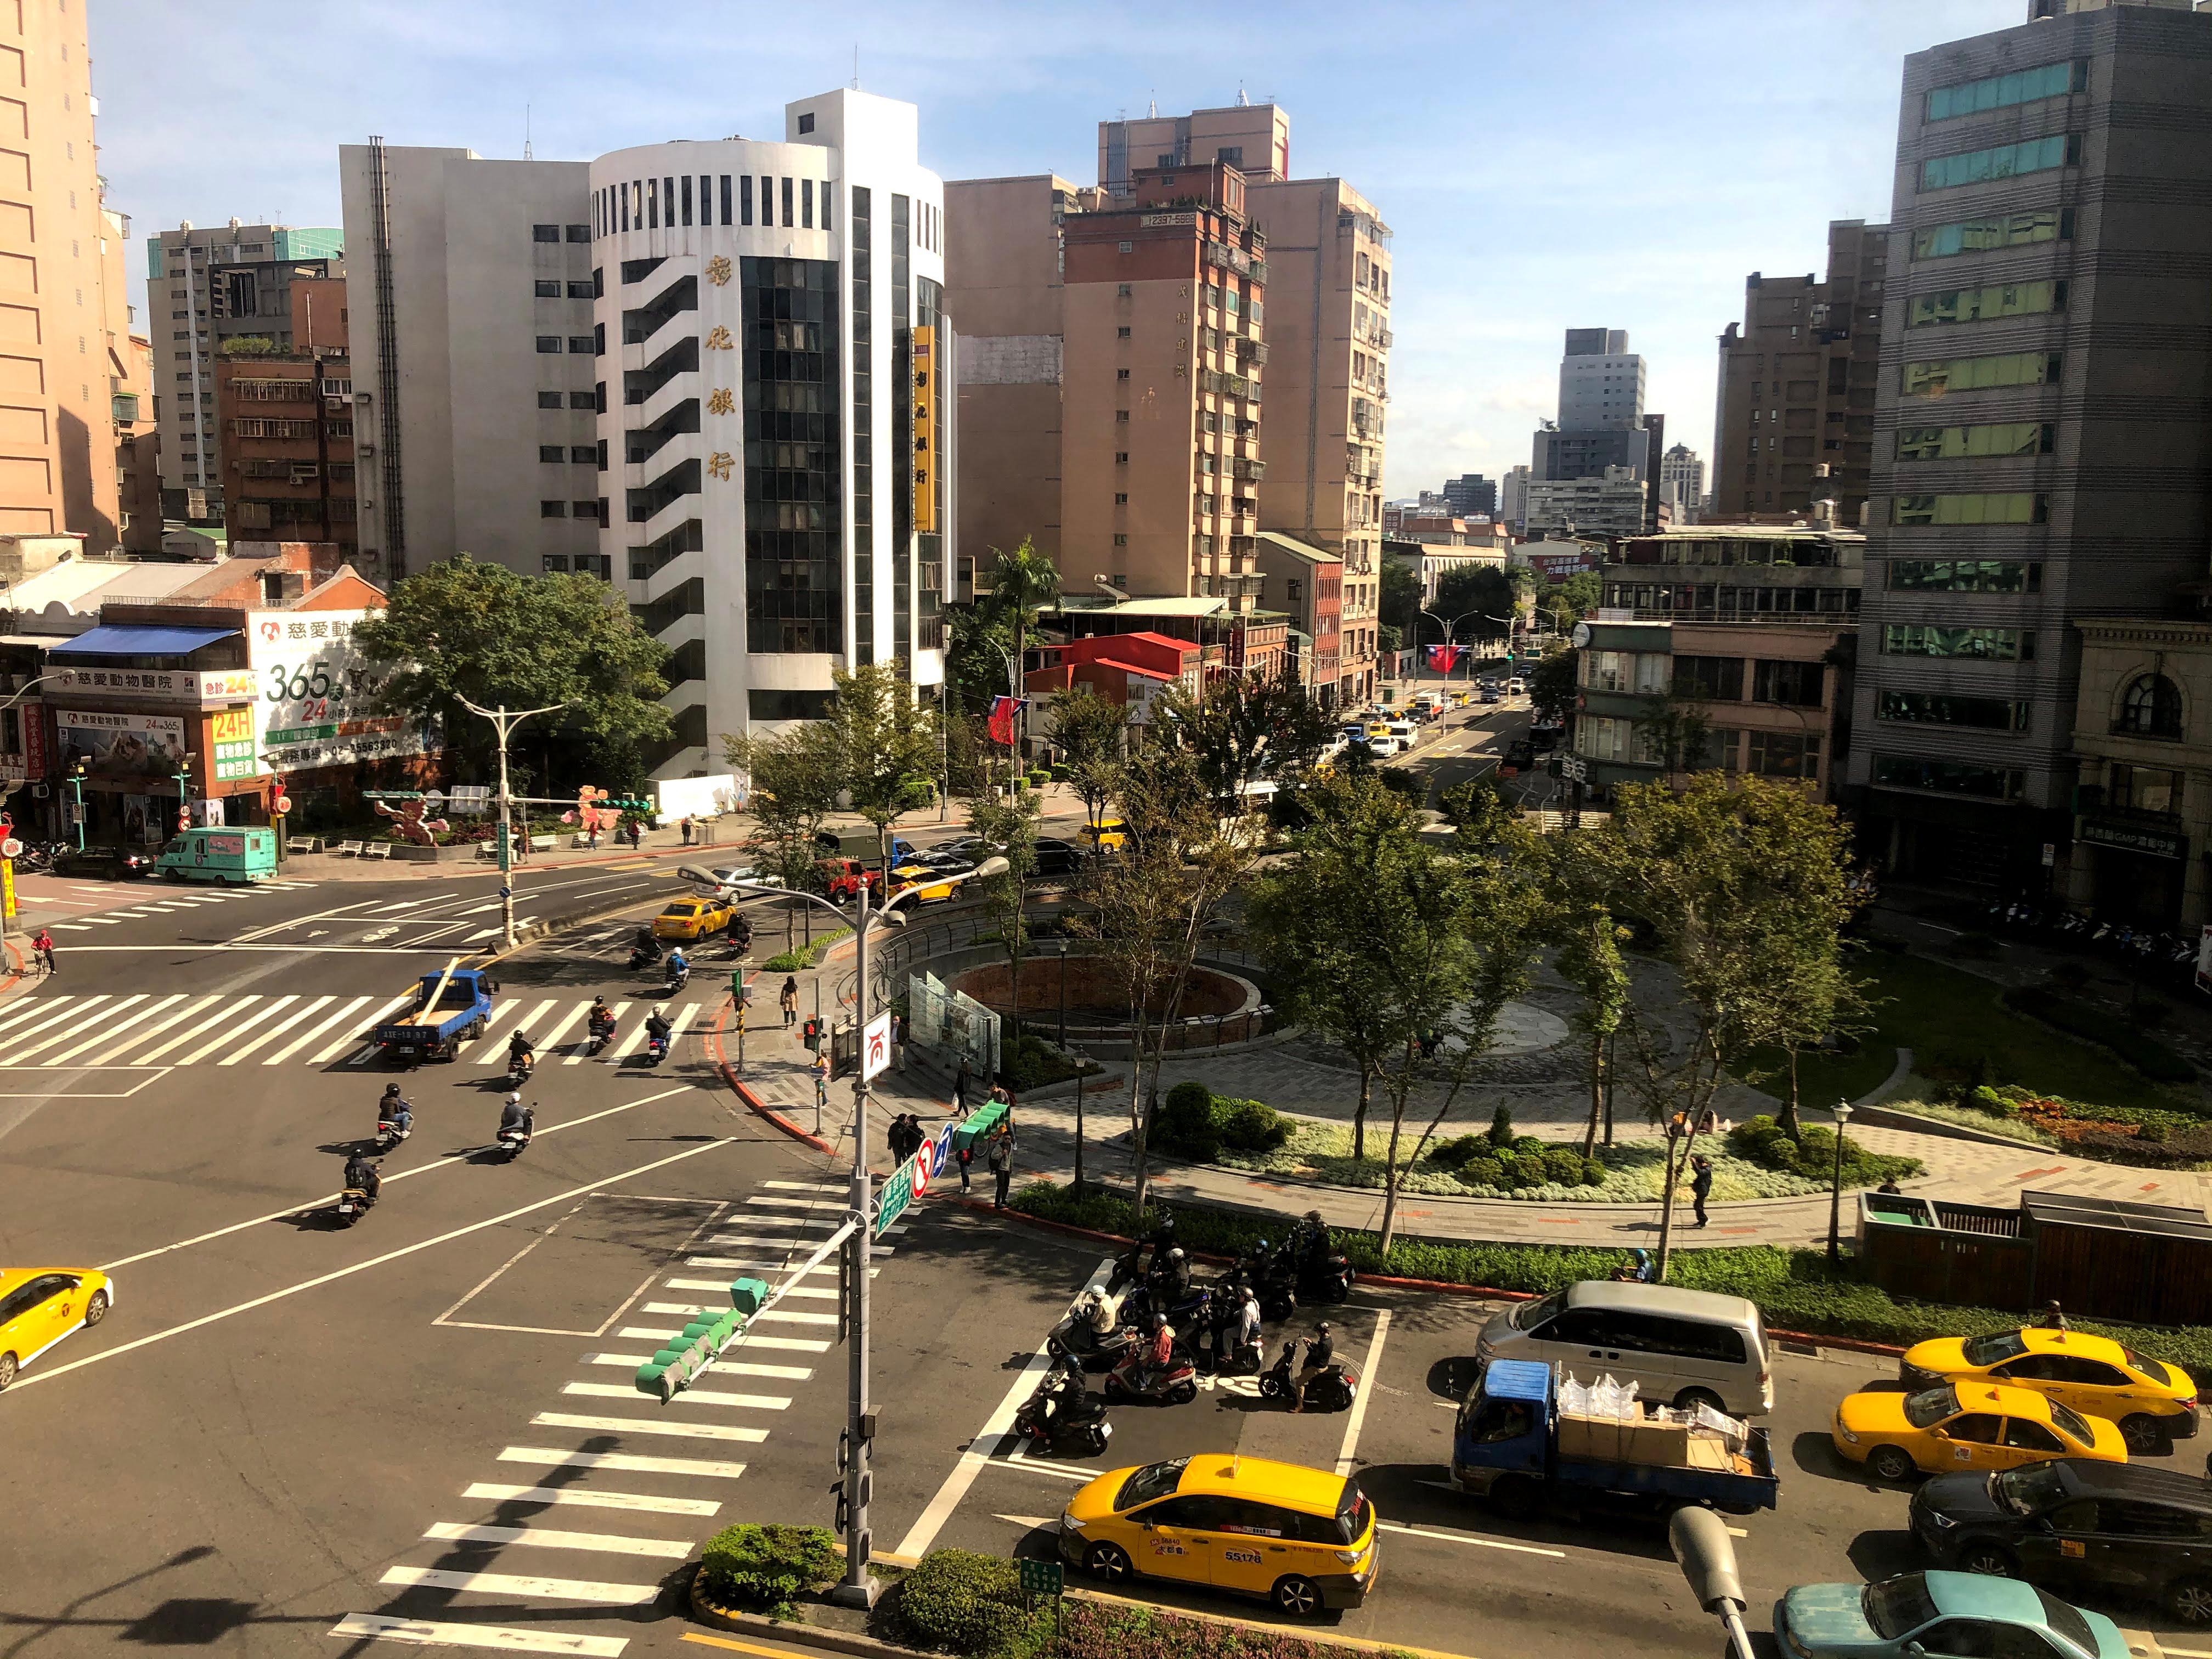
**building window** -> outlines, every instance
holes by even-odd
[[[1911,257],[1916,260],[1939,258],[2030,245],[2056,240],[2071,240],[2074,234],[2074,211],[2070,209],[2045,209],[1971,219],[1914,231]]]
[[[811,229],[813,226],[814,200],[813,180],[799,180],[801,216],[800,228]]]
[[[2056,135],[1993,148],[1926,160],[1922,164],[1919,188],[1923,191],[1948,188],[2036,173],[2079,163],[2081,146],[2079,134]]]
[[[840,270],[835,262],[748,257],[739,259],[742,392],[745,458],[743,471],[747,648],[756,653],[836,653],[843,649],[843,496],[837,301]],[[737,487],[709,482],[709,489]]]
[[[2060,353],[2038,351],[1905,363],[1902,373],[1901,391],[1905,396],[1931,397],[1989,387],[2057,383],[2063,361]]]
[[[2040,562],[1990,560],[1922,560],[1895,559],[1887,562],[1887,586],[1891,591],[1949,592],[2002,594],[2039,592],[2042,568]]]
[[[1117,339],[1127,340],[1132,338],[1132,330],[1130,326],[1124,325],[1117,327]]]
[[[563,394],[558,391],[548,392],[541,391],[538,395],[538,406],[542,410],[561,410],[563,406]]]
[[[568,459],[574,464],[596,464],[599,454],[595,445],[570,446]]]
[[[541,569],[544,574],[568,574],[569,570],[569,560],[567,555],[541,555]]]
[[[2025,775],[2021,770],[1971,763],[1877,754],[1874,758],[1873,778],[1875,785],[2002,800],[2017,799],[2023,793]]]
[[[1127,423],[1130,417],[1130,411],[1127,410],[1118,410],[1115,413],[1116,423]]]
[[[1911,301],[1906,318],[1907,327],[1960,324],[2065,310],[2067,285],[2063,281],[2031,281],[1942,291],[1915,296]]]
[[[1822,702],[1825,668],[1820,661],[1763,660],[1755,663],[1753,702],[1817,708]]]
[[[566,459],[564,446],[559,445],[542,445],[538,447],[540,463],[563,463]]]
[[[2030,705],[2026,701],[1884,690],[1878,701],[1877,718],[1891,721],[1953,726],[1999,731],[2027,731]]]
[[[1932,123],[2087,90],[2087,61],[2072,60],[1929,89],[1926,95],[1926,120]]]
[[[568,394],[568,406],[572,409],[596,410],[599,405],[599,394],[594,392],[572,392]]]
[[[1123,240],[1119,241],[1117,250],[1119,253],[1125,254],[1133,253],[1134,248],[1133,240]]]
[[[793,228],[793,180],[787,177],[781,179],[781,228]]]
[[[1589,690],[1613,692],[1657,695],[1666,692],[1671,682],[1671,658],[1664,652],[1640,653],[1611,651],[1587,651],[1583,653],[1582,684]]]
[[[595,350],[595,337],[591,335],[568,336],[568,349],[570,353],[580,355],[592,355]]]
[[[1899,460],[1927,460],[1980,457],[2015,457],[2051,453],[2055,441],[2054,422],[2029,422],[1959,426],[1900,427],[1896,434],[1896,458]]]
[[[1127,465],[1129,461],[1129,452],[1116,452],[1115,457],[1115,463],[1118,465]]]
[[[741,175],[738,179],[740,225],[750,226],[753,223],[753,175]]]
[[[552,500],[540,500],[541,519],[561,519],[568,516],[568,503],[562,501]]]
[[[538,336],[536,339],[536,350],[541,354],[558,354],[562,349],[561,337],[557,336]]]
[[[1127,381],[1130,378],[1130,370],[1127,368],[1121,368],[1116,371],[1116,377],[1118,381]]]
[[[555,224],[535,224],[532,228],[533,243],[558,243],[561,240],[560,226]]]
[[[1883,626],[1880,651],[1886,655],[2013,661],[2034,659],[2034,631],[1986,627],[1947,627],[1923,624],[1889,623]]]
[[[1128,283],[1121,283],[1117,285],[1117,298],[1128,298],[1133,297],[1133,284]]]
[[[802,112],[798,117],[797,130],[799,134],[810,134],[815,131],[815,115],[811,112]]]
[[[1114,498],[1115,505],[1125,505],[1128,503],[1129,497],[1127,492],[1115,492]]]
[[[748,690],[748,715],[753,720],[793,720],[828,719],[831,714],[835,694],[830,691],[793,690],[754,688]]]
[[[1115,533],[1113,538],[1113,545],[1119,547],[1126,547],[1128,544],[1128,536],[1125,533]]]
[[[1820,738],[1808,733],[1752,731],[1748,734],[1747,771],[1754,775],[1812,780],[1819,776]]]
[[[2182,708],[2180,696],[2172,680],[2154,672],[2139,677],[2126,688],[2115,731],[2123,734],[2176,741],[2182,734]]]
[[[688,228],[692,222],[692,175],[687,174],[681,177],[680,191],[680,224]]]
[[[2110,806],[2126,811],[2168,815],[2179,812],[2183,797],[2184,775],[2178,771],[2116,763],[2111,766],[2105,799]]]
[[[1672,689],[1675,696],[1701,702],[1741,702],[1744,659],[1740,658],[1677,654],[1672,658]]]
[[[562,285],[560,281],[540,279],[534,282],[534,298],[560,298],[562,292]]]
[[[1898,526],[1963,526],[2006,524],[2041,524],[2048,521],[2047,495],[2035,492],[1994,492],[1973,494],[1899,495],[1893,500],[1893,523]]]
[[[588,244],[591,239],[590,228],[587,223],[571,223],[566,226],[566,240],[570,243]]]
[[[598,290],[594,281],[570,281],[566,285],[566,297],[572,300],[590,300],[595,297]]]
[[[580,520],[598,521],[601,517],[601,502],[595,498],[591,500],[579,500],[573,502],[573,516]]]

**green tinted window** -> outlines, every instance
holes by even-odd
[[[2045,280],[1945,290],[1914,296],[1908,304],[1907,325],[1911,327],[1973,322],[2062,310],[2065,308],[2066,283]]]
[[[1876,755],[1873,767],[1874,782],[1879,786],[1916,789],[1996,799],[2017,799],[2024,788],[2024,773],[2015,769],[1907,757]]]
[[[1944,694],[1885,690],[1879,700],[1878,718],[1887,720],[2012,731],[2025,730],[2029,723],[2027,702],[1994,698],[1954,696]]]
[[[2044,523],[2047,519],[2047,497],[2038,492],[1996,492],[1972,494],[1901,495],[1893,499],[1893,522],[1899,526],[1957,526]]]
[[[2039,100],[2086,89],[2087,63],[2076,59],[1931,89],[1926,95],[1926,120],[1935,122]]]
[[[2035,592],[2040,590],[2040,562],[1990,560],[1941,560],[1894,559],[1887,562],[1887,585],[1892,591],[1952,592],[1992,593]]]
[[[1917,230],[1913,234],[1912,257],[1916,260],[1938,258],[2071,238],[2071,210],[2049,209],[1971,219]]]
[[[2032,422],[1970,425],[1900,427],[1896,435],[1896,459],[1924,460],[1959,458],[2032,455],[2051,453],[2055,438],[2054,423]]]
[[[1905,365],[1900,389],[1905,396],[1929,397],[1989,387],[2053,383],[2059,378],[2061,354],[2039,351],[1909,362]]]
[[[2015,143],[1926,160],[1922,163],[1920,187],[1923,191],[1948,188],[2053,169],[2079,162],[2080,142],[2078,135],[2054,135]]]
[[[2011,661],[2033,659],[2033,632],[1984,627],[1944,627],[1929,624],[1891,623],[1883,628],[1881,647],[1882,654]]]

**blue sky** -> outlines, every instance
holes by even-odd
[[[1710,456],[1717,334],[1740,314],[1746,273],[1802,274],[1822,264],[1829,219],[1887,217],[1903,54],[2022,21],[2027,0],[1730,0],[1234,5],[1189,9],[1100,4],[761,4],[481,0],[93,0],[92,31],[103,172],[137,235],[182,220],[339,223],[335,146],[379,132],[390,143],[466,146],[494,157],[520,154],[526,104],[537,155],[572,160],[664,138],[780,134],[782,103],[849,80],[857,44],[862,87],[921,106],[924,162],[950,179],[1045,171],[1091,181],[1097,120],[1158,105],[1164,113],[1272,97],[1291,113],[1293,173],[1342,175],[1376,203],[1395,233],[1388,494],[1404,496],[1465,470],[1494,475],[1527,457],[1535,421],[1553,412],[1561,331],[1570,326],[1625,327],[1650,364],[1650,407],[1668,416],[1668,436]]]

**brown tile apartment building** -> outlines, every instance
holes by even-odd
[[[1720,380],[1712,486],[1715,517],[1807,514],[1816,501],[1834,500],[1838,524],[1856,529],[1869,493],[1889,226],[1842,220],[1830,224],[1827,277],[1767,277],[1755,271],[1746,279],[1745,322],[1730,324],[1720,339]]]
[[[335,544],[349,563],[357,555],[353,401],[344,281],[328,279],[291,283],[291,348],[256,354],[228,352],[217,358],[215,389],[228,522],[235,536]]]

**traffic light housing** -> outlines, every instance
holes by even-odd
[[[803,1041],[810,1051],[819,1052],[820,1023],[818,1018],[810,1018],[804,1021],[802,1030]]]
[[[655,810],[650,800],[634,799],[619,799],[602,797],[592,803],[597,809],[641,813],[648,813]]]

